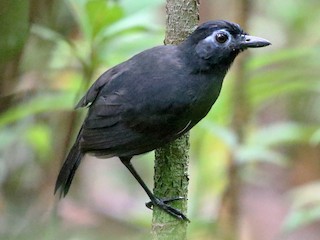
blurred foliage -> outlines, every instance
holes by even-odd
[[[10,1],[0,1],[0,27],[1,31],[0,46],[0,63],[4,62],[16,55],[23,47],[27,37],[29,24],[28,23],[29,5],[29,1],[17,0]]]
[[[106,208],[93,208],[92,212],[81,215],[72,215],[67,207],[63,208],[65,213],[57,212],[66,224],[60,233],[56,217],[47,217],[53,208],[52,189],[62,155],[60,146],[70,137],[67,121],[76,102],[96,77],[110,67],[149,47],[162,44],[164,36],[162,23],[164,19],[164,1],[96,0],[68,0],[51,3],[38,1],[11,0],[0,2],[0,64],[9,64],[14,56],[21,56],[18,62],[18,75],[14,89],[5,89],[14,98],[9,103],[2,101],[6,106],[0,116],[0,233],[7,239],[33,239],[37,236],[42,239],[101,239],[108,230],[96,230],[110,225],[115,237],[126,229],[123,239],[142,239],[148,233],[149,221],[145,215],[147,210],[130,210],[141,205],[147,196],[132,184],[130,175],[117,169],[109,171],[108,180],[98,185],[115,191],[106,197],[114,197],[116,202],[125,202],[118,211],[116,203]],[[233,93],[233,86],[236,77],[232,70],[228,75],[219,99],[210,113],[192,132],[190,182],[190,218],[194,219],[190,232],[191,239],[212,239],[222,196],[228,182],[227,167],[232,154],[240,167],[250,167],[250,171],[243,170],[243,180],[253,183],[258,182],[254,168],[261,163],[269,163],[287,167],[293,164],[287,150],[307,145],[318,148],[320,143],[319,110],[320,75],[319,71],[320,53],[319,42],[320,32],[316,30],[320,24],[319,1],[287,0],[281,2],[273,0],[267,4],[263,1],[254,2],[255,10],[250,18],[251,32],[271,40],[273,47],[251,53],[246,64],[247,86],[246,95],[249,109],[244,142],[240,143],[237,134],[231,126]],[[291,190],[289,195],[293,204],[283,227],[284,231],[292,231],[320,219],[318,188],[318,183]],[[146,159],[153,156],[148,154],[140,157],[146,166],[138,168],[151,185],[152,179],[152,161]],[[92,202],[85,188],[70,194],[75,204],[79,208],[83,202]],[[100,195],[91,189],[93,205],[107,205],[104,199],[96,200]],[[80,219],[88,219],[93,222],[98,221],[100,225],[81,223],[90,230],[82,229]],[[69,223],[73,220],[79,220],[78,225]],[[30,16],[28,21],[28,14],[37,12],[37,16]],[[108,161],[108,168],[115,167]],[[88,178],[98,174],[84,175]],[[73,212],[82,212],[76,207]]]
[[[313,182],[306,184],[291,191],[290,196],[293,200],[292,208],[290,213],[283,227],[285,231],[292,231],[296,229],[296,228],[300,228],[309,224],[320,220],[320,204],[319,206],[320,198],[320,183],[319,181]]]

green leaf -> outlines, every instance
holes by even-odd
[[[243,146],[238,148],[235,152],[235,158],[237,159],[237,163],[242,164],[246,164],[252,162],[260,162],[260,161],[272,163],[278,165],[285,165],[285,158],[282,154],[270,149],[261,146],[251,145],[245,145]]]
[[[48,94],[44,96],[37,96],[29,101],[20,104],[16,106],[11,108],[0,116],[0,128],[6,125],[22,119],[31,115],[49,111],[72,109],[74,102],[74,95],[69,92],[54,94]]]
[[[251,77],[248,86],[248,91],[251,102],[255,107],[260,104],[279,96],[283,97],[294,96],[297,94],[301,95],[303,93],[319,91],[320,87],[319,83],[318,64],[320,60],[320,47],[312,46],[307,48],[298,48],[281,50],[277,53],[268,54],[262,57],[252,58],[247,66],[248,66],[250,72],[254,73]]]
[[[309,141],[310,137],[314,130],[315,126],[306,125],[292,122],[284,122],[280,123],[276,123],[272,125],[265,127],[261,127],[250,136],[248,140],[249,144],[260,146],[278,146],[276,145],[281,144],[288,143],[286,144],[295,143],[304,143]]]
[[[315,131],[312,135],[310,139],[310,143],[314,145],[316,145],[320,143],[320,129],[319,129]]]
[[[289,194],[293,201],[291,210],[284,224],[283,229],[286,231],[292,231],[302,227],[320,220],[320,207],[319,203],[320,197],[320,181],[313,181],[315,182],[308,183],[296,188],[292,191]]]
[[[117,21],[123,17],[123,11],[121,7],[116,3],[112,1],[100,0],[91,0],[86,3],[85,8],[86,12],[88,16],[89,25],[91,26],[92,30],[91,35],[92,33],[92,39],[94,39],[97,34],[103,29]]]
[[[249,72],[257,69],[260,68],[272,65],[276,65],[290,61],[292,61],[295,59],[306,59],[304,58],[313,54],[315,50],[314,47],[300,47],[298,48],[289,48],[280,50],[273,52],[268,53],[270,54],[257,55],[259,56],[252,57],[247,61],[246,65],[247,69]]]
[[[285,222],[283,227],[284,231],[288,232],[293,231],[297,229],[319,220],[320,220],[320,206],[316,207],[307,208],[296,210],[290,213]]]
[[[37,24],[33,24],[31,28],[31,32],[35,35],[44,40],[55,42],[59,41],[63,42],[67,44],[69,42],[68,39],[59,33],[45,26]]]
[[[139,11],[138,13],[126,16],[118,21],[101,29],[101,31],[96,37],[96,42],[100,44],[103,44],[113,38],[118,39],[120,35],[136,32],[138,33],[150,31],[158,31],[159,29],[156,24],[152,23],[153,11],[149,11],[147,12],[143,11]]]
[[[36,124],[27,130],[26,134],[26,138],[28,142],[39,156],[38,159],[41,160],[48,160],[51,158],[47,158],[44,156],[47,156],[52,148],[51,137],[51,132],[50,128],[46,125],[42,124]]]
[[[153,1],[147,0],[141,0],[137,1],[127,0],[121,0],[119,2],[126,13],[126,15],[136,13],[142,10],[143,11],[147,10],[149,13],[151,8],[152,9],[153,9],[161,7],[164,3],[164,1],[162,0],[151,0]]]
[[[4,62],[13,57],[20,52],[23,47],[28,35],[29,25],[29,1],[21,0],[7,0],[3,1],[0,1],[0,27],[1,31],[0,44],[0,63]]]
[[[238,141],[234,131],[231,129],[224,127],[221,126],[212,121],[207,120],[209,119],[204,119],[201,124],[200,126],[204,128],[207,132],[207,133],[212,134],[216,136],[229,146],[230,148],[234,149],[237,147]]]

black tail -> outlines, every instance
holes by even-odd
[[[81,129],[77,137],[76,141],[69,152],[65,161],[59,173],[58,178],[57,177],[54,193],[56,193],[59,189],[60,193],[60,197],[64,197],[68,192],[72,182],[74,176],[83,156],[83,153],[81,153],[80,148],[80,141],[82,129]]]

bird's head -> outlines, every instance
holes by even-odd
[[[220,20],[218,21],[211,21],[201,24],[186,40],[182,45],[183,46],[187,45],[189,50],[193,52],[193,55],[203,63],[206,63],[207,66],[220,65],[225,65],[229,67],[237,55],[242,51],[248,48],[257,48],[266,46],[272,44],[267,40],[259,37],[251,36],[244,32],[238,24],[233,23],[226,21]]]

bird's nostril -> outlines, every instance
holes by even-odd
[[[249,42],[250,40],[250,38],[248,38],[244,41]]]

